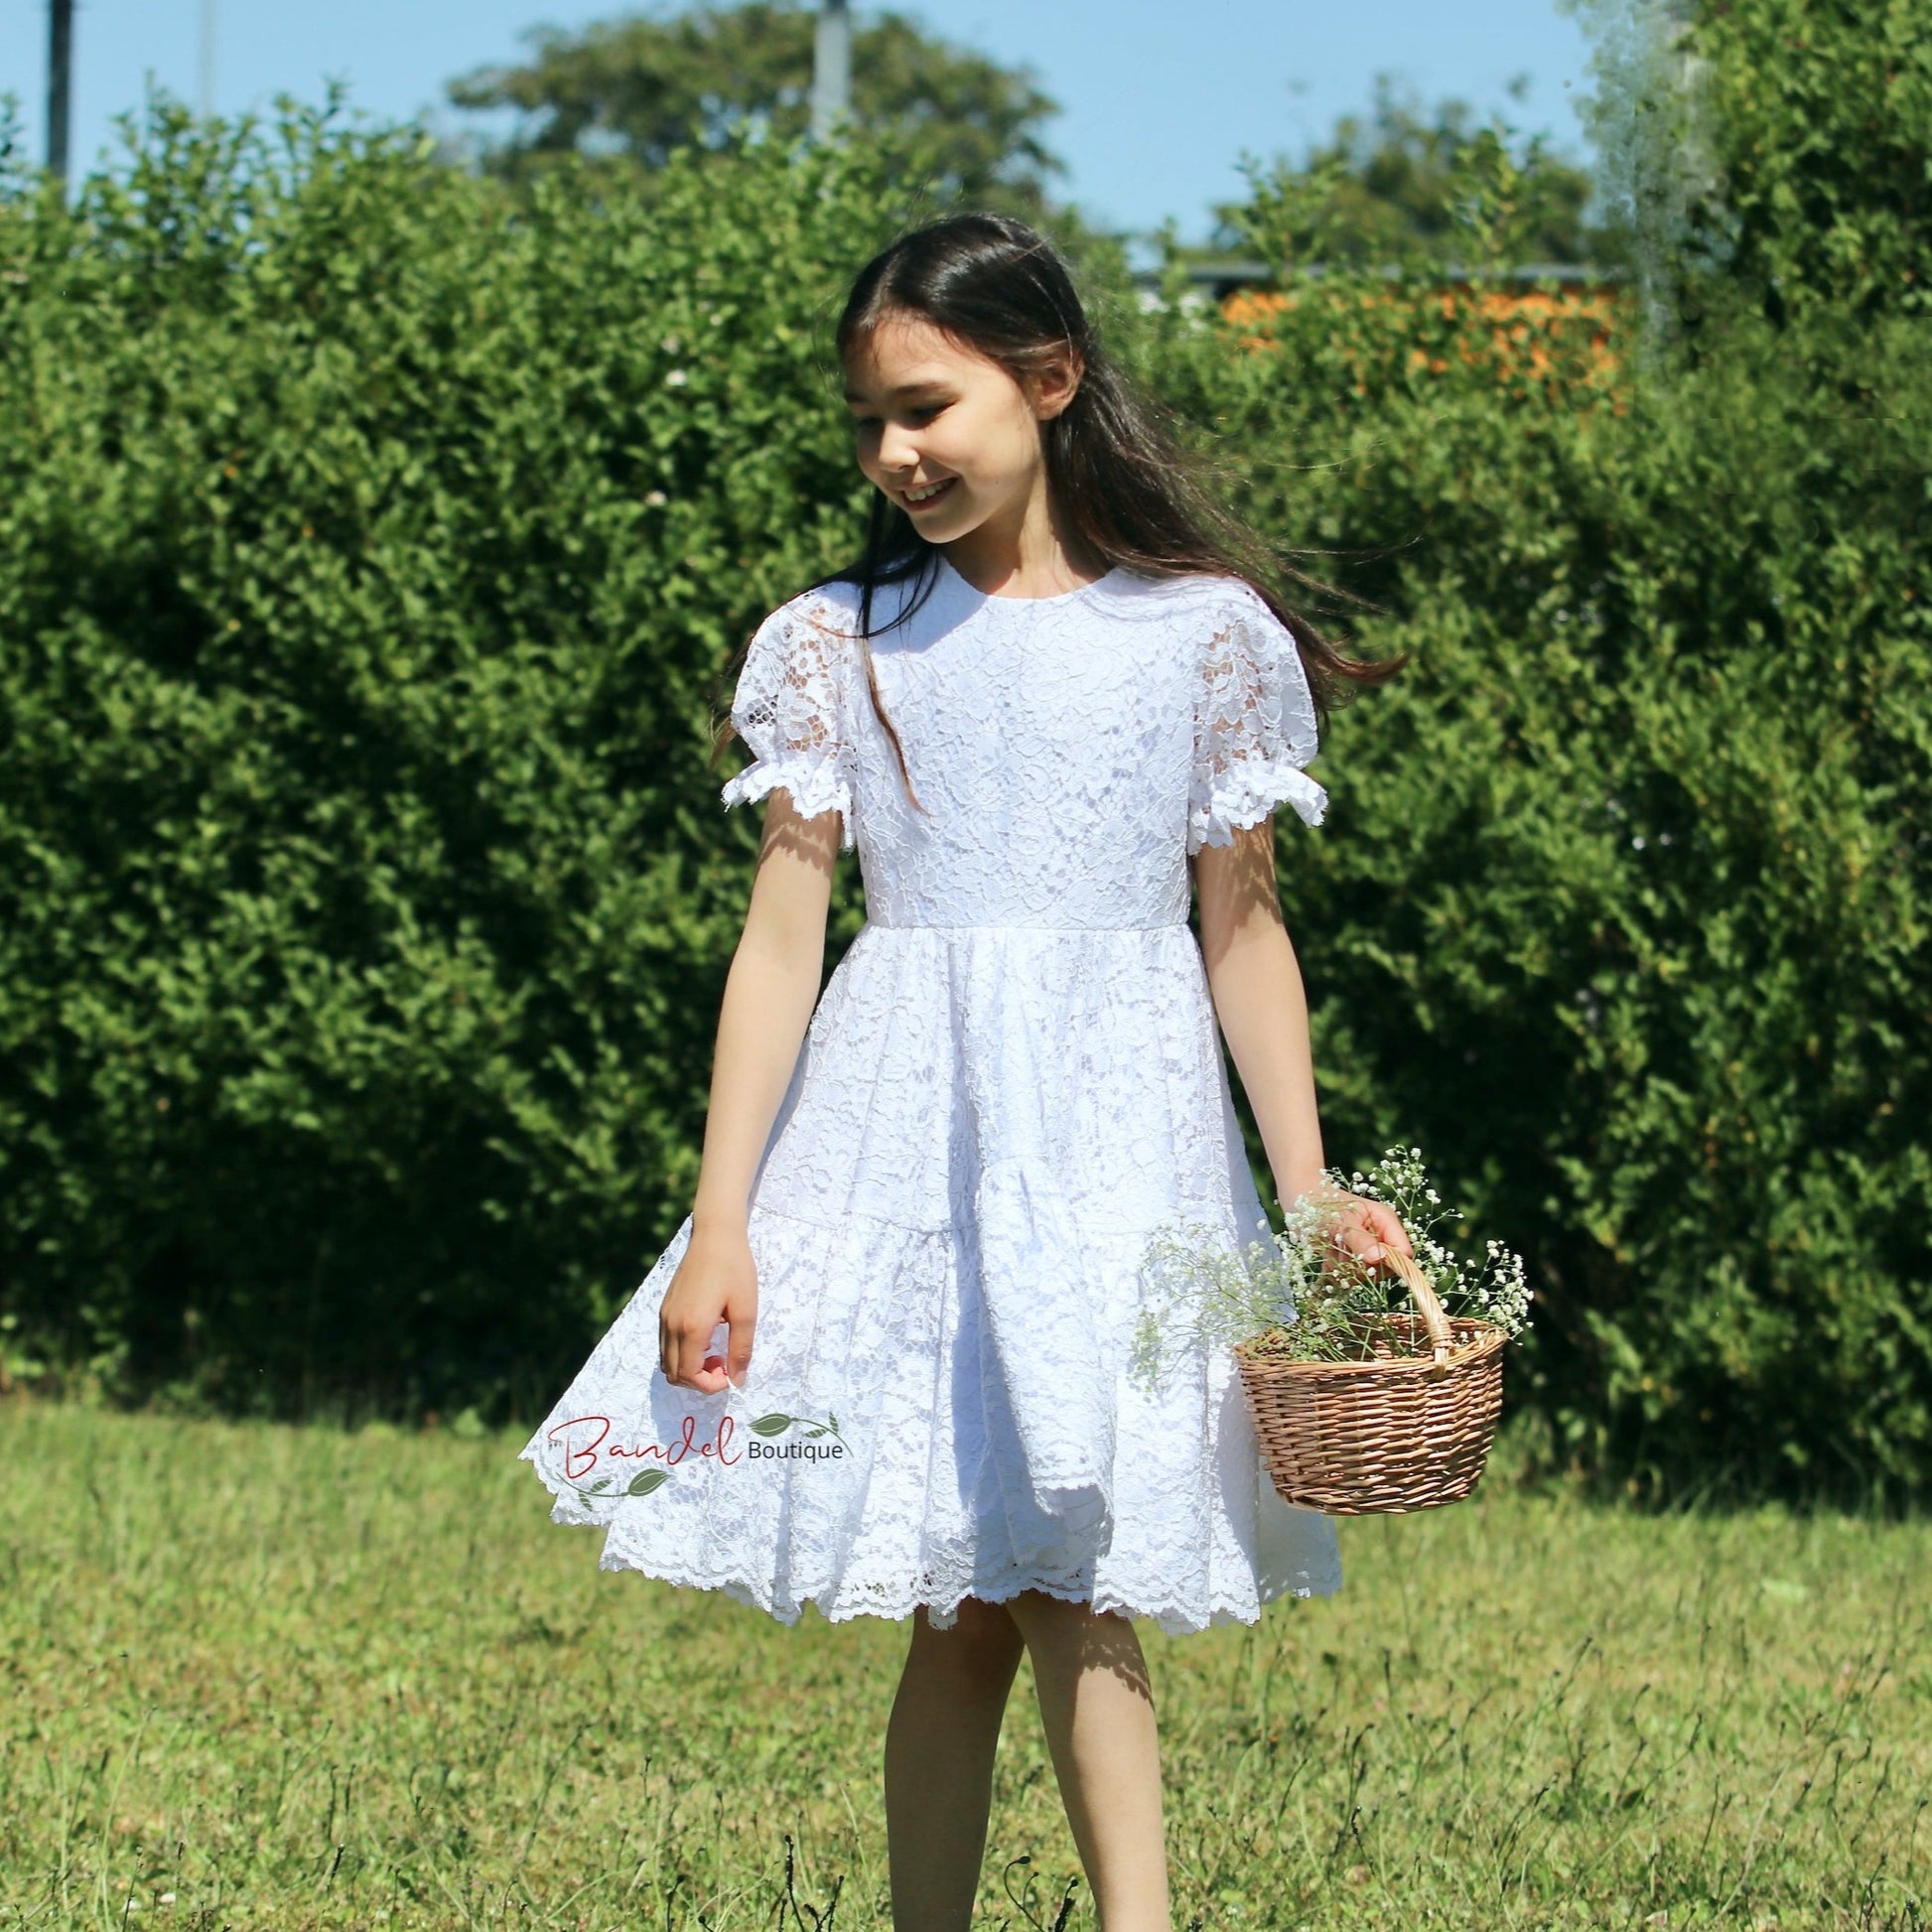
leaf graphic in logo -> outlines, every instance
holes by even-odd
[[[647,1495],[669,1480],[669,1470],[662,1468],[650,1468],[638,1472],[630,1481],[625,1491],[625,1495],[636,1496]]]
[[[769,1437],[781,1433],[792,1425],[795,1418],[780,1412],[774,1412],[759,1418],[750,1425],[753,1433],[761,1437]]]
[[[595,1494],[602,1492],[610,1487],[611,1477],[602,1477],[590,1485],[586,1493]]]

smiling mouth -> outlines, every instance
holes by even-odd
[[[908,510],[917,511],[928,507],[940,500],[951,488],[956,480],[949,478],[936,483],[915,489],[906,488],[900,491],[901,499]]]

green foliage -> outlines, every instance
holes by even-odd
[[[755,828],[718,810],[705,714],[719,672],[758,615],[850,553],[861,498],[822,346],[847,277],[904,211],[876,152],[686,151],[647,180],[563,160],[519,195],[438,165],[425,140],[291,121],[278,135],[211,133],[164,111],[124,179],[85,183],[73,207],[18,176],[0,199],[0,1311],[11,1360],[98,1361],[109,1384],[292,1408],[324,1392],[533,1410],[606,1322],[689,1202],[720,988],[748,887]],[[1924,227],[1894,166],[1895,128],[1846,102],[1812,194],[1750,48],[1791,0],[1712,13],[1697,112],[1724,182],[1643,215],[1728,207],[1740,246],[1676,252],[1633,303],[1462,294],[1344,267],[1227,325],[1171,306],[1123,334],[1129,356],[1213,443],[1245,509],[1358,601],[1311,599],[1412,667],[1329,725],[1320,771],[1335,807],[1319,835],[1283,827],[1284,893],[1311,988],[1331,1160],[1421,1143],[1483,1240],[1523,1253],[1543,1301],[1511,1391],[1560,1454],[1670,1486],[1713,1461],[1809,1484],[1849,1469],[1919,1489],[1932,1473],[1928,960],[1932,370],[1923,343]],[[1898,301],[1832,277],[1850,231],[1869,235]],[[1667,355],[1647,322],[1660,290],[1691,325]],[[834,956],[859,918],[849,867],[835,899]],[[1475,218],[1498,247],[1508,181]],[[1257,245],[1291,251],[1292,228],[1257,217]],[[1628,181],[1665,178],[1633,136]]]
[[[664,17],[632,16],[589,26],[576,33],[541,27],[528,36],[533,58],[525,66],[483,69],[450,84],[450,98],[462,109],[519,109],[520,130],[490,156],[494,165],[516,173],[564,154],[619,155],[656,169],[681,145],[722,146],[748,130],[793,140],[809,127],[815,11],[796,0],[736,0],[736,4],[697,4]],[[932,37],[905,16],[890,11],[854,23],[852,58],[854,125],[903,152],[938,201],[1010,201],[1032,209],[1041,203],[1045,180],[1062,165],[1043,144],[1040,129],[1058,110],[1027,70],[1007,68],[975,52]]]
[[[548,180],[524,202],[437,164],[421,136],[345,133],[314,117],[216,135],[162,107],[123,179],[87,181],[70,212],[49,189],[0,206],[0,1268],[21,1353],[101,1365],[130,1389],[181,1382],[223,1402],[285,1405],[346,1386],[387,1404],[545,1387],[672,1230],[692,1187],[716,1010],[749,880],[757,825],[719,808],[705,716],[719,667],[764,610],[845,557],[858,487],[819,347],[850,264],[885,237],[894,209],[867,163],[757,150],[671,163],[648,199]]]
[[[1752,0],[1697,23],[1689,44],[1711,69],[1709,87],[1720,107],[1709,128],[1724,183],[1724,233],[1734,245],[1733,272],[1760,285],[1774,319],[1791,310],[1828,309],[1932,317],[1932,17],[1921,0]]]
[[[1728,283],[1751,292],[1774,323],[1795,312],[1927,315],[1932,237],[1932,17],[1919,0],[1738,0],[1690,8],[1671,0],[1565,0],[1595,41],[1596,91],[1582,107],[1599,152],[1613,218],[1632,232],[1639,262],[1660,306],[1700,314],[1711,265],[1722,265]]]
[[[1284,893],[1311,978],[1329,1129],[1349,1158],[1409,1135],[1438,1153],[1483,1234],[1523,1250],[1542,1296],[1532,1388],[1560,1449],[1664,1481],[1721,1457],[1768,1478],[1877,1471],[1910,1488],[1932,1474],[1932,1162],[1921,1127],[1932,1104],[1932,739],[1921,694],[1932,684],[1927,466],[1932,377],[1919,324],[1820,309],[1780,331],[1738,289],[1705,278],[1696,354],[1641,370],[1634,315],[1618,312],[1604,364],[1588,315],[1548,303],[1542,320],[1365,275],[1304,288],[1269,321],[1200,333],[1174,318],[1150,361],[1193,419],[1215,424],[1249,509],[1267,526],[1322,551],[1378,609],[1360,621],[1365,644],[1415,655],[1407,674],[1333,722],[1322,769],[1335,799],[1331,831],[1287,839]]]
[[[1623,233],[1586,222],[1592,182],[1587,171],[1561,158],[1540,133],[1525,142],[1501,116],[1474,127],[1467,104],[1451,99],[1438,103],[1431,118],[1380,73],[1369,116],[1343,115],[1326,143],[1313,144],[1299,162],[1249,163],[1250,200],[1218,209],[1223,245],[1254,244],[1259,229],[1268,259],[1290,265],[1400,265],[1415,269],[1469,265],[1472,245],[1482,262],[1606,265],[1623,260]]]

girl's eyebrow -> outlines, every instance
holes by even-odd
[[[887,400],[922,394],[927,395],[942,392],[946,386],[943,381],[935,378],[898,385],[884,392]],[[869,399],[865,392],[848,387],[844,392],[844,397],[848,404],[863,403]]]

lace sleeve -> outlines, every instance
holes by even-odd
[[[767,617],[752,639],[734,697],[731,719],[755,758],[721,789],[726,808],[785,789],[796,812],[808,818],[836,809],[842,820],[842,846],[849,849],[855,842],[853,822],[853,762],[843,699],[847,639],[836,626],[836,615],[820,606],[795,600]]]
[[[1215,614],[1205,642],[1196,705],[1187,850],[1191,856],[1204,845],[1228,846],[1234,828],[1256,825],[1284,800],[1311,827],[1322,822],[1327,793],[1303,770],[1318,751],[1316,713],[1295,639],[1253,592],[1244,591]]]

